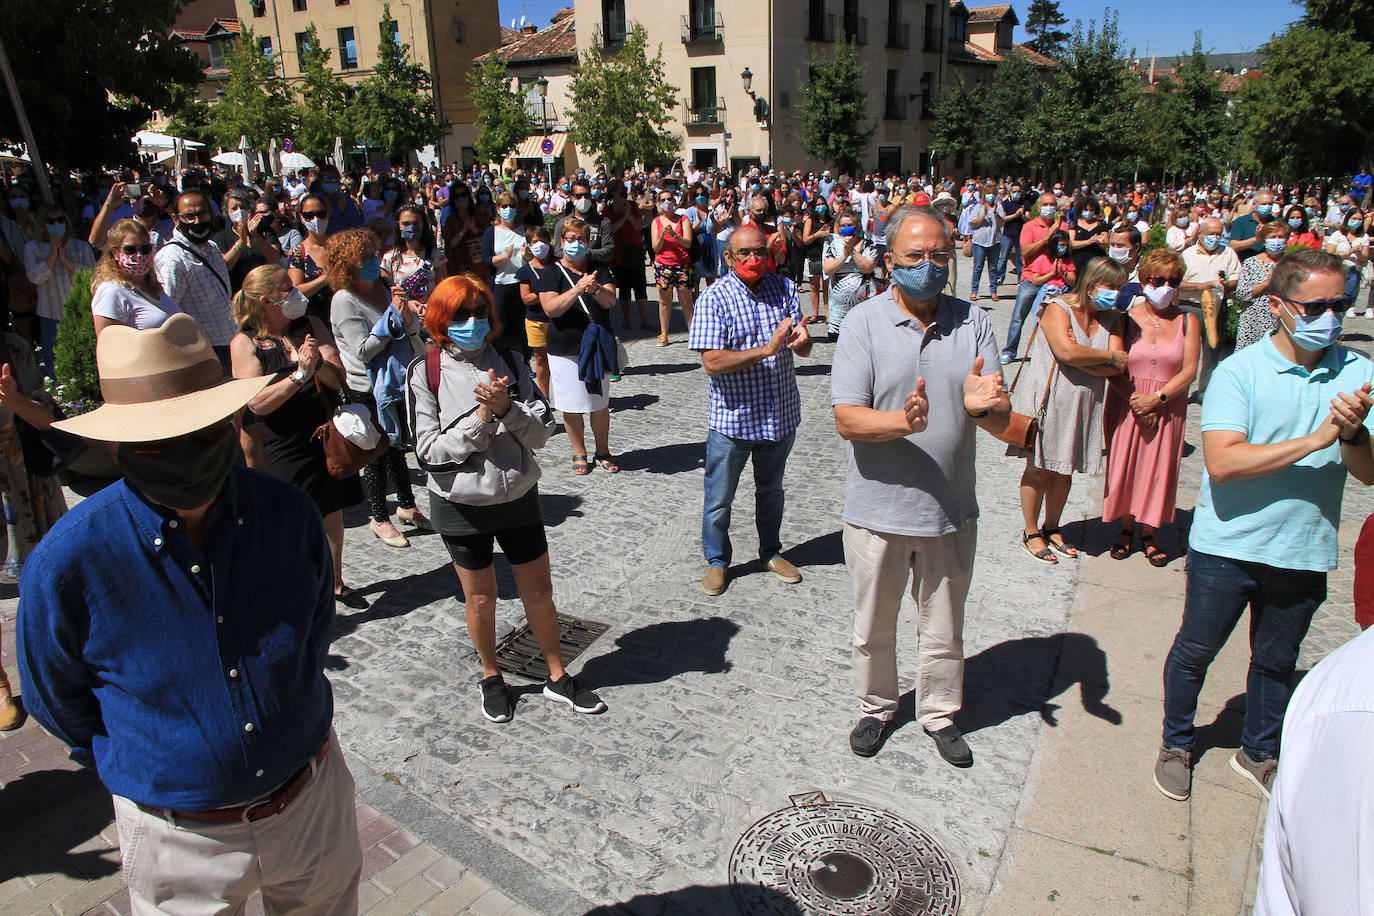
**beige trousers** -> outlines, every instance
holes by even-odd
[[[898,679],[896,655],[897,621],[903,593],[910,580],[910,593],[917,606],[917,655],[916,705],[918,722],[931,732],[952,724],[952,715],[962,706],[964,608],[971,580],[976,543],[976,521],[957,531],[940,537],[918,537],[880,533],[846,523],[842,532],[845,556],[853,587],[856,611],[853,644],[853,676],[863,715],[891,721],[898,707]]]
[[[128,798],[113,797],[125,879],[135,916],[202,916],[244,913],[249,896],[261,888],[265,913],[328,916],[357,913],[361,857],[355,811],[354,783],[333,735],[330,749],[307,786],[283,813],[254,822],[217,825],[187,823],[175,826],[163,818],[143,811]]]

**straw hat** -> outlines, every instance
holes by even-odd
[[[89,413],[54,423],[54,428],[90,439],[117,442],[151,442],[185,435],[213,424],[241,409],[272,380],[271,375],[233,381],[227,377],[197,320],[184,313],[176,313],[156,329],[142,330],[115,324],[101,332],[95,353],[104,405]]]
[[[952,212],[957,208],[957,201],[946,191],[941,191],[936,197],[933,202],[934,207],[947,213]]]

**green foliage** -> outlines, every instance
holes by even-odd
[[[1144,250],[1151,250],[1165,247],[1167,243],[1167,226],[1163,223],[1156,223],[1150,227],[1147,237],[1144,241],[1143,246]]]
[[[543,128],[531,119],[521,96],[511,88],[505,63],[493,52],[488,60],[468,72],[472,102],[478,113],[479,134],[475,143],[475,154],[478,162],[501,162],[524,138]]]
[[[246,137],[255,150],[267,150],[272,138],[286,136],[292,131],[292,93],[273,62],[260,48],[251,28],[241,21],[239,37],[231,44],[227,62],[229,76],[224,85],[224,98],[210,107],[206,130],[215,143],[226,148],[237,149],[241,137]]]
[[[569,115],[572,139],[614,172],[634,165],[636,161],[648,164],[667,162],[675,156],[680,146],[680,136],[666,131],[679,87],[666,83],[661,44],[651,60],[647,55],[647,31],[637,22],[617,54],[606,56],[598,40],[572,66],[569,89],[572,105]]]
[[[426,68],[409,62],[409,45],[397,44],[394,33],[393,20],[387,3],[380,28],[379,60],[372,74],[358,88],[352,111],[354,129],[360,140],[382,149],[394,159],[405,161],[411,152],[438,143],[447,124],[438,117],[433,100],[431,78]]]
[[[958,155],[972,152],[975,140],[975,118],[982,101],[981,92],[970,91],[961,79],[955,78],[945,85],[938,94],[932,107],[933,121],[930,146],[938,154],[940,161],[948,164]]]
[[[168,123],[165,132],[172,136],[203,143],[213,143],[214,139],[209,130],[211,107],[208,103],[197,98],[194,87],[175,87],[172,101],[164,111],[168,119]]]
[[[199,60],[168,34],[184,0],[140,0],[136,2],[91,2],[87,0],[5,0],[0,6],[0,34],[41,155],[63,175],[73,168],[93,170],[103,165],[136,160],[131,138],[154,112],[171,104],[176,85],[194,85],[202,78]],[[0,140],[22,142],[16,112],[7,99],[0,106]]]
[[[63,317],[58,325],[54,349],[54,380],[48,387],[68,417],[92,410],[101,403],[99,383],[95,354],[96,338],[91,307],[92,294],[90,288],[92,270],[82,269],[74,275],[70,292],[63,304]]]
[[[1030,48],[1043,55],[1056,58],[1064,54],[1065,46],[1071,36],[1060,28],[1069,22],[1063,15],[1058,0],[1032,0],[1027,10],[1025,29],[1033,37],[1027,44]]]
[[[1348,32],[1359,41],[1374,44],[1374,0],[1305,0],[1306,11],[1302,21],[1304,25],[1333,32]]]
[[[803,147],[809,155],[826,163],[834,163],[843,171],[856,171],[858,164],[865,156],[876,125],[869,115],[870,95],[862,89],[867,69],[859,58],[854,43],[847,39],[835,44],[829,56],[813,51],[809,62],[811,80],[801,82],[802,101],[800,108]]]
[[[1135,147],[1140,166],[1152,172],[1164,172],[1185,180],[1211,181],[1225,174],[1230,167],[1239,164],[1238,140],[1239,130],[1236,121],[1228,112],[1228,98],[1221,90],[1219,76],[1208,68],[1206,55],[1198,42],[1190,56],[1183,59],[1175,72],[1177,79],[1159,81],[1150,92],[1140,94],[1135,129],[1144,141]]]
[[[1003,56],[1003,61],[996,67],[992,83],[983,91],[981,99],[975,108],[965,113],[965,118],[973,116],[973,146],[980,169],[998,174],[1021,171],[1032,164],[1028,154],[1033,138],[1027,130],[1026,113],[1035,110],[1038,73],[1021,50],[1014,48]]]
[[[308,27],[309,49],[302,57],[303,79],[299,87],[300,97],[294,108],[295,125],[293,139],[296,149],[318,162],[333,154],[336,137],[342,137],[345,149],[352,148],[355,140],[349,108],[353,93],[352,87],[332,71],[329,64],[331,52],[320,44],[314,24]]]

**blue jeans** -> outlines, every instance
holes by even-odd
[[[971,293],[976,296],[978,292],[978,285],[986,262],[991,292],[996,293],[998,282],[995,269],[998,257],[998,250],[996,246],[983,246],[973,243],[973,265],[971,279]]]
[[[731,507],[745,462],[752,457],[756,494],[756,525],[758,533],[760,558],[766,562],[781,554],[780,528],[784,511],[783,480],[787,458],[793,444],[795,433],[777,441],[740,439],[729,437],[713,429],[708,434],[706,453],[705,493],[702,532],[703,553],[709,566],[729,567],[732,549],[728,530],[731,518]]]
[[[54,347],[59,321],[39,316],[39,335],[38,362],[41,375],[45,377],[54,377]]]
[[[1001,240],[999,253],[994,271],[995,283],[1000,287],[1006,276],[1006,269],[1009,256],[1016,269],[1019,278],[1022,271],[1022,261],[1018,235],[1004,234]]]
[[[1251,657],[1247,681],[1245,714],[1241,733],[1242,747],[1255,760],[1276,759],[1281,722],[1292,691],[1292,680],[1300,646],[1314,614],[1327,595],[1327,573],[1282,569],[1258,563],[1235,560],[1189,550],[1186,593],[1182,624],[1165,662],[1163,745],[1191,751],[1197,702],[1208,668],[1249,604]]]
[[[1041,288],[1027,280],[1022,279],[1019,283],[1016,301],[1009,326],[1005,345],[1001,353],[1010,359],[1014,359],[1018,351],[1023,323],[1031,310],[1032,305],[1036,300]]]

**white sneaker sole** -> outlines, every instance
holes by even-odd
[[[487,712],[484,701],[482,702],[480,707],[483,717],[487,720],[494,723],[502,723],[509,722],[513,716],[509,715],[502,717],[494,717]]]
[[[1172,792],[1164,788],[1159,781],[1157,775],[1152,775],[1152,781],[1158,791],[1166,797],[1176,801],[1187,801],[1190,796],[1190,792],[1180,795]]]
[[[599,701],[595,707],[578,707],[573,700],[558,693],[545,686],[543,689],[543,694],[545,698],[563,703],[569,706],[575,711],[582,714],[593,714],[603,712],[607,709],[606,703]]]
[[[1230,759],[1230,765],[1233,770],[1244,777],[1258,789],[1266,800],[1270,799],[1271,793],[1259,779],[1239,762],[1235,754]]]

